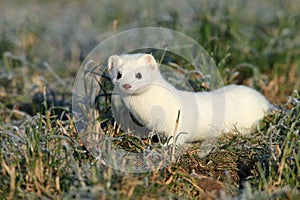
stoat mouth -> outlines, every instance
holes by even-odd
[[[123,84],[118,84],[118,88],[121,93],[125,95],[138,95],[144,92],[148,89],[149,84],[145,84],[137,87],[135,85],[126,83],[125,84],[121,85]]]

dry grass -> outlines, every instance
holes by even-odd
[[[12,2],[5,4],[6,11],[0,13],[0,177],[0,199],[217,199],[298,199],[300,187],[300,141],[299,137],[300,123],[300,68],[299,29],[300,25],[299,4],[295,0],[288,3],[279,0],[269,7],[268,15],[260,12],[261,7],[268,5],[267,1],[261,4],[249,3],[253,13],[237,2],[229,4],[201,2],[201,8],[192,1],[178,8],[158,6],[156,12],[142,13],[138,6],[131,13],[129,4],[114,2],[107,4],[92,2],[85,4],[77,2],[69,4],[64,10],[59,8],[64,5],[57,2],[49,3],[38,1],[34,3],[20,3]],[[102,31],[112,31],[147,25],[158,25],[171,28],[187,33],[201,43],[214,58],[226,84],[235,83],[248,85],[262,92],[270,101],[278,106],[279,110],[267,116],[252,134],[244,136],[233,134],[229,134],[215,141],[213,148],[203,155],[200,143],[195,143],[171,165],[145,173],[127,173],[118,171],[104,164],[102,159],[97,158],[76,130],[70,109],[73,81],[80,63],[93,46],[105,37],[96,34]],[[123,140],[115,140],[115,145],[137,153],[146,149],[150,142],[122,132],[110,121],[105,121],[106,125],[103,133]],[[16,12],[34,5],[34,9],[25,18],[26,12]],[[10,9],[15,11],[14,17],[9,14]],[[106,114],[99,117],[106,118],[111,115]],[[177,59],[175,64],[182,64]],[[67,21],[68,26],[62,25]]]

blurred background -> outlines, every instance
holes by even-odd
[[[248,84],[262,91],[272,101],[278,103],[285,101],[287,96],[295,89],[299,89],[299,59],[300,36],[299,32],[300,22],[300,0],[294,0],[254,0],[250,1],[242,0],[228,0],[224,1],[198,0],[137,1],[131,0],[126,1],[118,0],[63,1],[21,0],[17,1],[0,0],[0,86],[1,96],[8,98],[8,94],[12,93],[18,96],[23,96],[22,101],[30,102],[38,87],[46,85],[56,91],[64,94],[71,95],[72,85],[81,62],[90,51],[99,43],[113,34],[138,27],[155,26],[170,28],[184,33],[198,41],[212,56],[223,75],[225,84],[234,83]],[[15,103],[17,98],[9,99]]]

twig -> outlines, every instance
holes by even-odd
[[[179,124],[180,110],[178,110],[178,113],[175,125],[175,128],[173,134],[173,139],[172,152],[171,161],[174,162],[175,162],[175,151],[176,143],[175,145],[176,139],[176,137],[175,137],[177,133]]]

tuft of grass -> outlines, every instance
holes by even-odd
[[[172,198],[190,198],[194,197],[205,198],[222,198],[226,196],[232,198],[245,197],[250,198],[275,198],[292,199],[299,195],[299,145],[300,98],[296,90],[294,95],[282,109],[268,116],[263,120],[256,133],[247,136],[233,135],[227,135],[219,139],[214,148],[205,157],[199,155],[199,144],[195,144],[185,153],[181,157],[179,161],[162,170],[133,175],[119,172],[101,163],[99,159],[91,156],[81,143],[82,142],[75,131],[71,118],[65,121],[59,120],[48,111],[43,115],[38,115],[27,120],[18,126],[10,127],[7,123],[3,123],[0,129],[1,146],[0,150],[1,172],[1,198],[49,198],[53,199],[60,198],[123,198],[128,199],[133,198],[157,198],[161,197]],[[132,138],[123,135],[123,141],[132,143]]]

